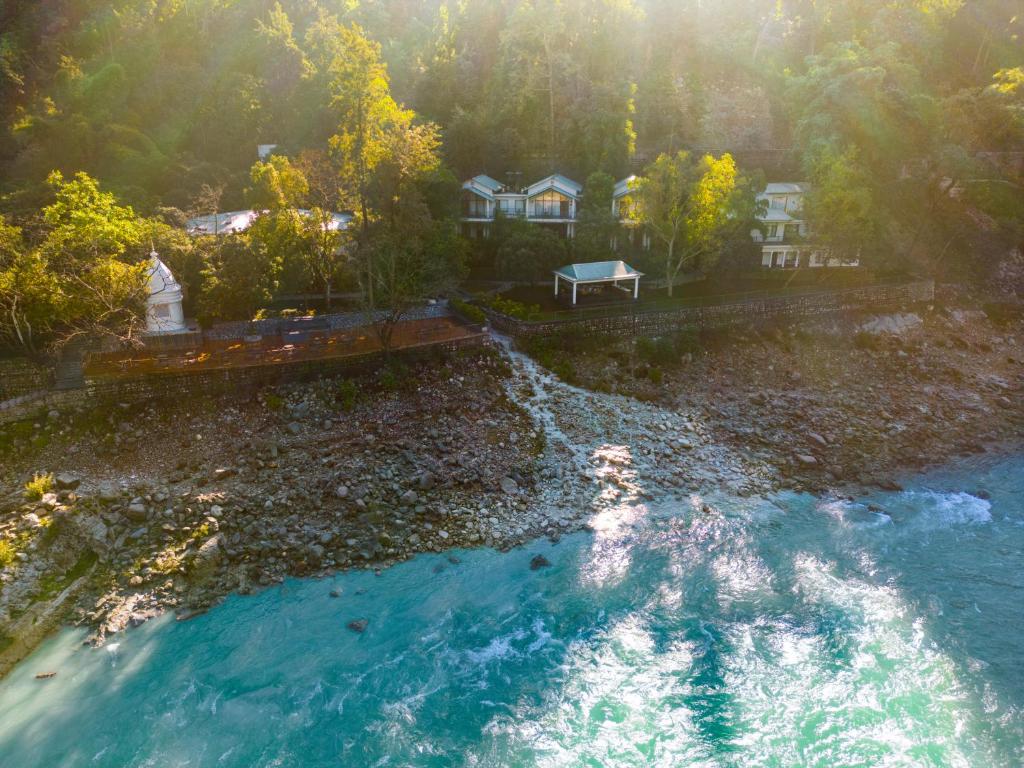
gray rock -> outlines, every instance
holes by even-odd
[[[550,561],[542,555],[537,554],[530,561],[530,570],[538,570],[542,568],[551,566]]]
[[[98,493],[100,500],[106,503],[110,503],[116,501],[120,498],[120,493],[117,488],[108,484],[100,486]]]
[[[148,514],[146,506],[142,501],[134,501],[126,508],[126,516],[131,520],[137,522],[143,522],[148,518]]]
[[[401,495],[400,500],[404,504],[409,505],[414,504],[418,499],[418,495],[414,490],[409,490]]]
[[[518,493],[519,487],[515,480],[510,477],[506,476],[499,481],[500,489],[506,494],[510,495]]]
[[[360,618],[351,621],[347,623],[347,627],[354,632],[361,633],[365,631],[368,625],[368,620],[364,618]]]
[[[201,573],[208,572],[217,566],[221,560],[223,554],[222,547],[222,534],[217,534],[208,538],[199,548],[196,554],[194,564],[194,569]]]
[[[828,447],[828,441],[824,437],[817,433],[813,432],[809,432],[807,435],[808,440],[822,447]]]
[[[302,425],[298,422],[292,422],[287,425],[288,431],[294,435],[298,435],[302,430]]]
[[[349,495],[349,488],[345,485],[339,485],[335,490],[335,496],[340,499],[346,499]]]
[[[796,457],[798,462],[804,465],[808,466],[812,466],[818,463],[817,459],[813,456],[804,454],[798,454]]]
[[[421,473],[418,479],[418,486],[420,490],[429,490],[435,487],[436,479],[434,475],[428,471]]]
[[[81,483],[81,479],[73,474],[67,473],[60,473],[55,476],[55,482],[58,489],[65,490],[74,490],[78,488]]]

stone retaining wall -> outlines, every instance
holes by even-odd
[[[690,327],[723,328],[738,324],[754,323],[774,318],[820,315],[858,309],[889,309],[911,303],[934,300],[934,281],[923,280],[896,284],[877,285],[807,294],[767,297],[667,310],[639,311],[601,316],[591,316],[551,321],[524,321],[484,308],[491,326],[501,332],[517,338],[550,336],[571,333],[604,334],[620,336],[654,336]]]
[[[46,367],[24,359],[5,359],[0,361],[0,401],[26,395],[49,387],[53,381],[52,371]]]
[[[31,418],[41,410],[70,408],[102,402],[132,403],[168,397],[187,398],[191,396],[251,390],[265,386],[345,375],[353,376],[373,371],[381,366],[384,356],[381,351],[339,358],[275,363],[234,368],[189,372],[164,373],[106,379],[87,379],[83,388],[63,391],[51,389],[0,403],[0,424]],[[489,343],[489,336],[481,330],[473,335],[445,342],[433,342],[391,353],[397,358],[409,362],[416,362],[437,354],[451,353],[462,349],[480,347]]]

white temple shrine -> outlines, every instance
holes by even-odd
[[[147,334],[157,335],[185,333],[189,330],[186,324],[183,311],[183,290],[167,266],[160,259],[154,250],[150,255],[150,263],[148,271],[148,291],[146,315]]]

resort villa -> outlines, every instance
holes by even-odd
[[[809,230],[802,216],[804,195],[809,188],[808,184],[800,182],[779,182],[767,184],[765,189],[758,197],[758,201],[764,203],[764,210],[758,217],[764,231],[753,230],[751,234],[755,242],[762,244],[761,255],[761,266],[769,268],[784,268],[842,266],[858,266],[859,260],[842,260],[829,254],[828,249],[809,242]]]
[[[471,239],[488,238],[492,225],[497,215],[524,219],[550,229],[564,239],[573,239],[583,190],[583,185],[560,174],[553,174],[524,188],[509,187],[489,176],[481,174],[463,183],[461,197],[461,218],[463,235]],[[636,177],[629,177],[615,184],[613,211],[625,224],[624,205],[628,204],[629,184]]]

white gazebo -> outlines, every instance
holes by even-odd
[[[586,285],[608,283],[621,290],[629,290],[619,285],[620,282],[632,281],[632,293],[634,301],[638,298],[639,280],[643,275],[621,260],[567,265],[554,271],[554,296],[559,296],[560,281],[568,282],[572,287],[572,303],[575,307],[577,300],[577,286]]]
[[[167,266],[160,259],[154,250],[150,255],[150,262],[148,272],[148,291],[146,317],[147,333],[164,335],[188,332],[183,311],[183,290]]]

